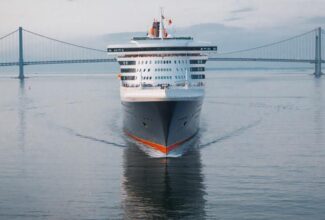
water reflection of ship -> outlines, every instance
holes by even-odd
[[[123,203],[126,219],[145,219],[149,218],[168,219],[181,218],[200,219],[204,218],[205,214],[204,208],[205,204],[204,196],[205,192],[200,154],[199,150],[194,149],[181,157],[175,158],[152,158],[143,153],[135,144],[130,142],[124,152],[124,179],[122,187],[124,192],[124,199]]]

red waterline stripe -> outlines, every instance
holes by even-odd
[[[182,144],[189,140],[193,137],[195,136],[195,134],[184,140],[179,142],[177,142],[171,145],[167,146],[166,146],[152,142],[148,140],[143,139],[133,135],[127,132],[125,132],[128,136],[148,146],[161,152],[165,154],[167,154],[172,150],[173,150]]]

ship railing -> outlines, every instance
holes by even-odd
[[[122,83],[122,87],[126,87],[135,88],[140,87],[140,84],[132,84],[126,83]]]

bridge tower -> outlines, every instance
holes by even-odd
[[[23,80],[25,78],[24,73],[24,67],[23,50],[23,31],[22,27],[19,27],[19,77],[17,77],[21,80]]]
[[[318,29],[317,27],[316,33],[315,50],[315,71],[314,76],[318,78],[319,77],[323,74],[322,71],[321,64],[322,64],[321,47],[322,30],[320,26]]]

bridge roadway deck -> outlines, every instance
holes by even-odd
[[[74,59],[68,60],[58,60],[40,61],[26,61],[25,60],[24,65],[36,65],[55,64],[62,64],[81,63],[91,63],[110,62],[116,62],[116,59],[112,58],[110,59],[80,59],[72,60]],[[0,66],[18,66],[19,64],[19,62],[9,62],[5,63],[0,63]]]
[[[275,59],[255,58],[229,58],[217,57],[216,57],[209,58],[209,61],[237,61],[241,62],[246,61],[270,62],[286,62],[305,63],[315,63],[315,60],[303,59]],[[112,58],[108,58],[110,59],[79,59],[63,60],[59,60],[39,61],[28,61],[24,62],[24,65],[37,65],[54,64],[58,64],[79,63],[91,63],[112,62],[116,62],[116,59]],[[19,62],[2,62],[4,63],[0,63],[0,66],[19,66]],[[322,63],[325,63],[325,60],[322,60]]]

